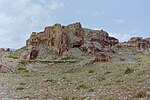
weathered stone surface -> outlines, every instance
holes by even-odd
[[[55,24],[54,26],[46,27],[44,31],[39,33],[37,33],[33,32],[30,38],[26,41],[26,45],[29,51],[31,52],[33,47],[38,49],[35,50],[40,51],[42,50],[39,50],[41,44],[45,46],[46,49],[50,47],[56,48],[55,49],[54,53],[58,54],[59,56],[63,56],[68,50],[70,48],[76,47],[80,47],[82,44],[84,37],[84,31],[80,23],[73,23],[75,24],[71,24],[67,26],[62,26],[59,24]]]
[[[87,34],[85,38],[86,42],[85,40],[84,45],[82,45],[82,48],[83,50],[91,53],[92,51],[92,53],[103,52],[109,52],[111,51],[111,47],[114,46],[119,43],[119,40],[113,37],[110,37],[106,31],[100,30],[101,31],[93,30],[89,30],[85,29],[87,33],[85,34]]]
[[[114,37],[109,37],[110,41],[110,45],[113,46],[114,46],[119,43],[119,40]]]
[[[102,54],[97,55],[95,59],[95,62],[107,62],[111,61],[111,57],[106,54],[100,53]]]
[[[117,44],[115,47],[116,50],[116,48],[118,49],[127,50],[131,50],[129,49],[136,51],[140,50],[141,51],[149,51],[150,49],[150,43],[148,39],[144,39],[141,37],[132,37],[129,41],[122,43]]]
[[[67,50],[68,46],[68,43],[67,45],[68,40],[67,35],[66,33],[62,33],[59,38],[60,40],[58,45],[59,53],[60,56],[63,56],[66,51],[67,53],[68,48]]]
[[[83,52],[88,54],[92,54],[91,53],[96,55],[99,52],[110,52],[111,50],[111,46],[118,44],[118,39],[109,36],[107,32],[102,30],[99,31],[82,28],[82,25],[79,23],[74,23],[67,26],[63,26],[60,24],[56,24],[52,26],[46,27],[44,31],[39,33],[33,32],[30,37],[26,42],[26,47],[28,50],[26,51],[30,52],[30,59],[42,58],[39,56],[47,55],[51,55],[49,54],[44,54],[43,51],[50,51],[51,54],[54,54],[60,56],[60,57],[65,55],[68,51],[69,49],[73,48],[77,48]],[[31,49],[34,48],[34,50]]]

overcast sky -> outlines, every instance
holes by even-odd
[[[26,41],[29,37],[32,31],[34,31],[38,32],[43,30],[45,26],[50,26],[56,23],[60,23],[64,25],[67,25],[76,22],[81,22],[84,28],[85,27],[86,27],[94,29],[103,29],[109,32],[110,36],[114,36],[116,37],[121,41],[127,41],[130,37],[135,36],[150,37],[150,8],[149,3],[150,5],[150,0],[0,0],[0,48],[2,47],[19,48],[24,46]]]

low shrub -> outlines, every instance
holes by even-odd
[[[130,68],[127,67],[124,73],[125,74],[129,74],[134,72],[134,70]]]

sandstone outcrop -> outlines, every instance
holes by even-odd
[[[87,30],[86,33],[87,31],[86,35],[87,34],[85,37],[85,42],[83,46],[82,44],[82,48],[83,50],[88,52],[89,53],[105,52],[111,52],[111,47],[114,46],[119,43],[119,40],[113,37],[110,37],[108,33],[106,31],[100,30],[101,31],[97,30],[99,31],[91,30]]]
[[[119,49],[126,50],[141,51],[149,51],[150,49],[150,42],[147,37],[147,39],[145,39],[141,38],[143,37],[132,37],[129,41],[122,43],[117,44],[114,48],[117,49],[115,48]]]
[[[97,55],[97,53],[102,52],[109,52],[111,51],[111,47],[114,46],[119,43],[118,39],[109,36],[109,35],[106,31],[100,30],[92,30],[84,28],[81,27],[83,26],[79,23],[75,23],[67,26],[63,26],[60,24],[56,24],[52,26],[46,27],[44,31],[39,33],[33,32],[30,37],[26,42],[26,47],[29,53],[30,57],[30,59],[34,60],[35,59],[41,58],[41,56],[45,57],[48,55],[57,55],[61,57],[65,55],[68,51],[69,49],[73,48],[77,48],[81,51],[88,54],[92,54]]]

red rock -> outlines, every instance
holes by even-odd
[[[67,52],[68,49],[66,48],[68,48],[67,43],[68,39],[66,33],[62,33],[60,36],[60,39],[58,47],[59,49],[59,56],[63,56],[65,52]]]
[[[114,46],[119,43],[119,40],[113,37],[108,38],[110,39],[110,45],[113,46]]]
[[[127,50],[132,49],[130,50],[136,51],[140,50],[141,51],[145,51],[145,50],[149,51],[150,47],[150,42],[148,40],[144,39],[141,37],[132,37],[129,41],[122,43],[118,44],[113,48],[118,49]]]
[[[111,57],[105,54],[100,54],[96,56],[95,61],[96,62],[110,62],[111,61]]]
[[[26,42],[26,47],[27,49],[30,53],[30,59],[35,59],[41,56],[46,55],[44,56],[48,55],[47,52],[43,53],[43,50],[48,51],[50,51],[51,54],[57,54],[60,56],[61,56],[65,55],[67,51],[71,48],[78,48],[82,51],[86,53],[91,53],[95,54],[98,52],[110,52],[111,50],[111,48],[110,47],[115,45],[118,43],[118,39],[109,36],[107,32],[102,30],[100,31],[92,31],[94,30],[86,31],[88,30],[81,27],[83,26],[79,23],[75,23],[67,26],[63,26],[60,24],[56,24],[52,26],[46,27],[44,31],[39,33],[33,32],[30,37]],[[35,50],[33,50],[31,49],[34,48],[39,48]],[[88,45],[86,44],[88,41]]]

